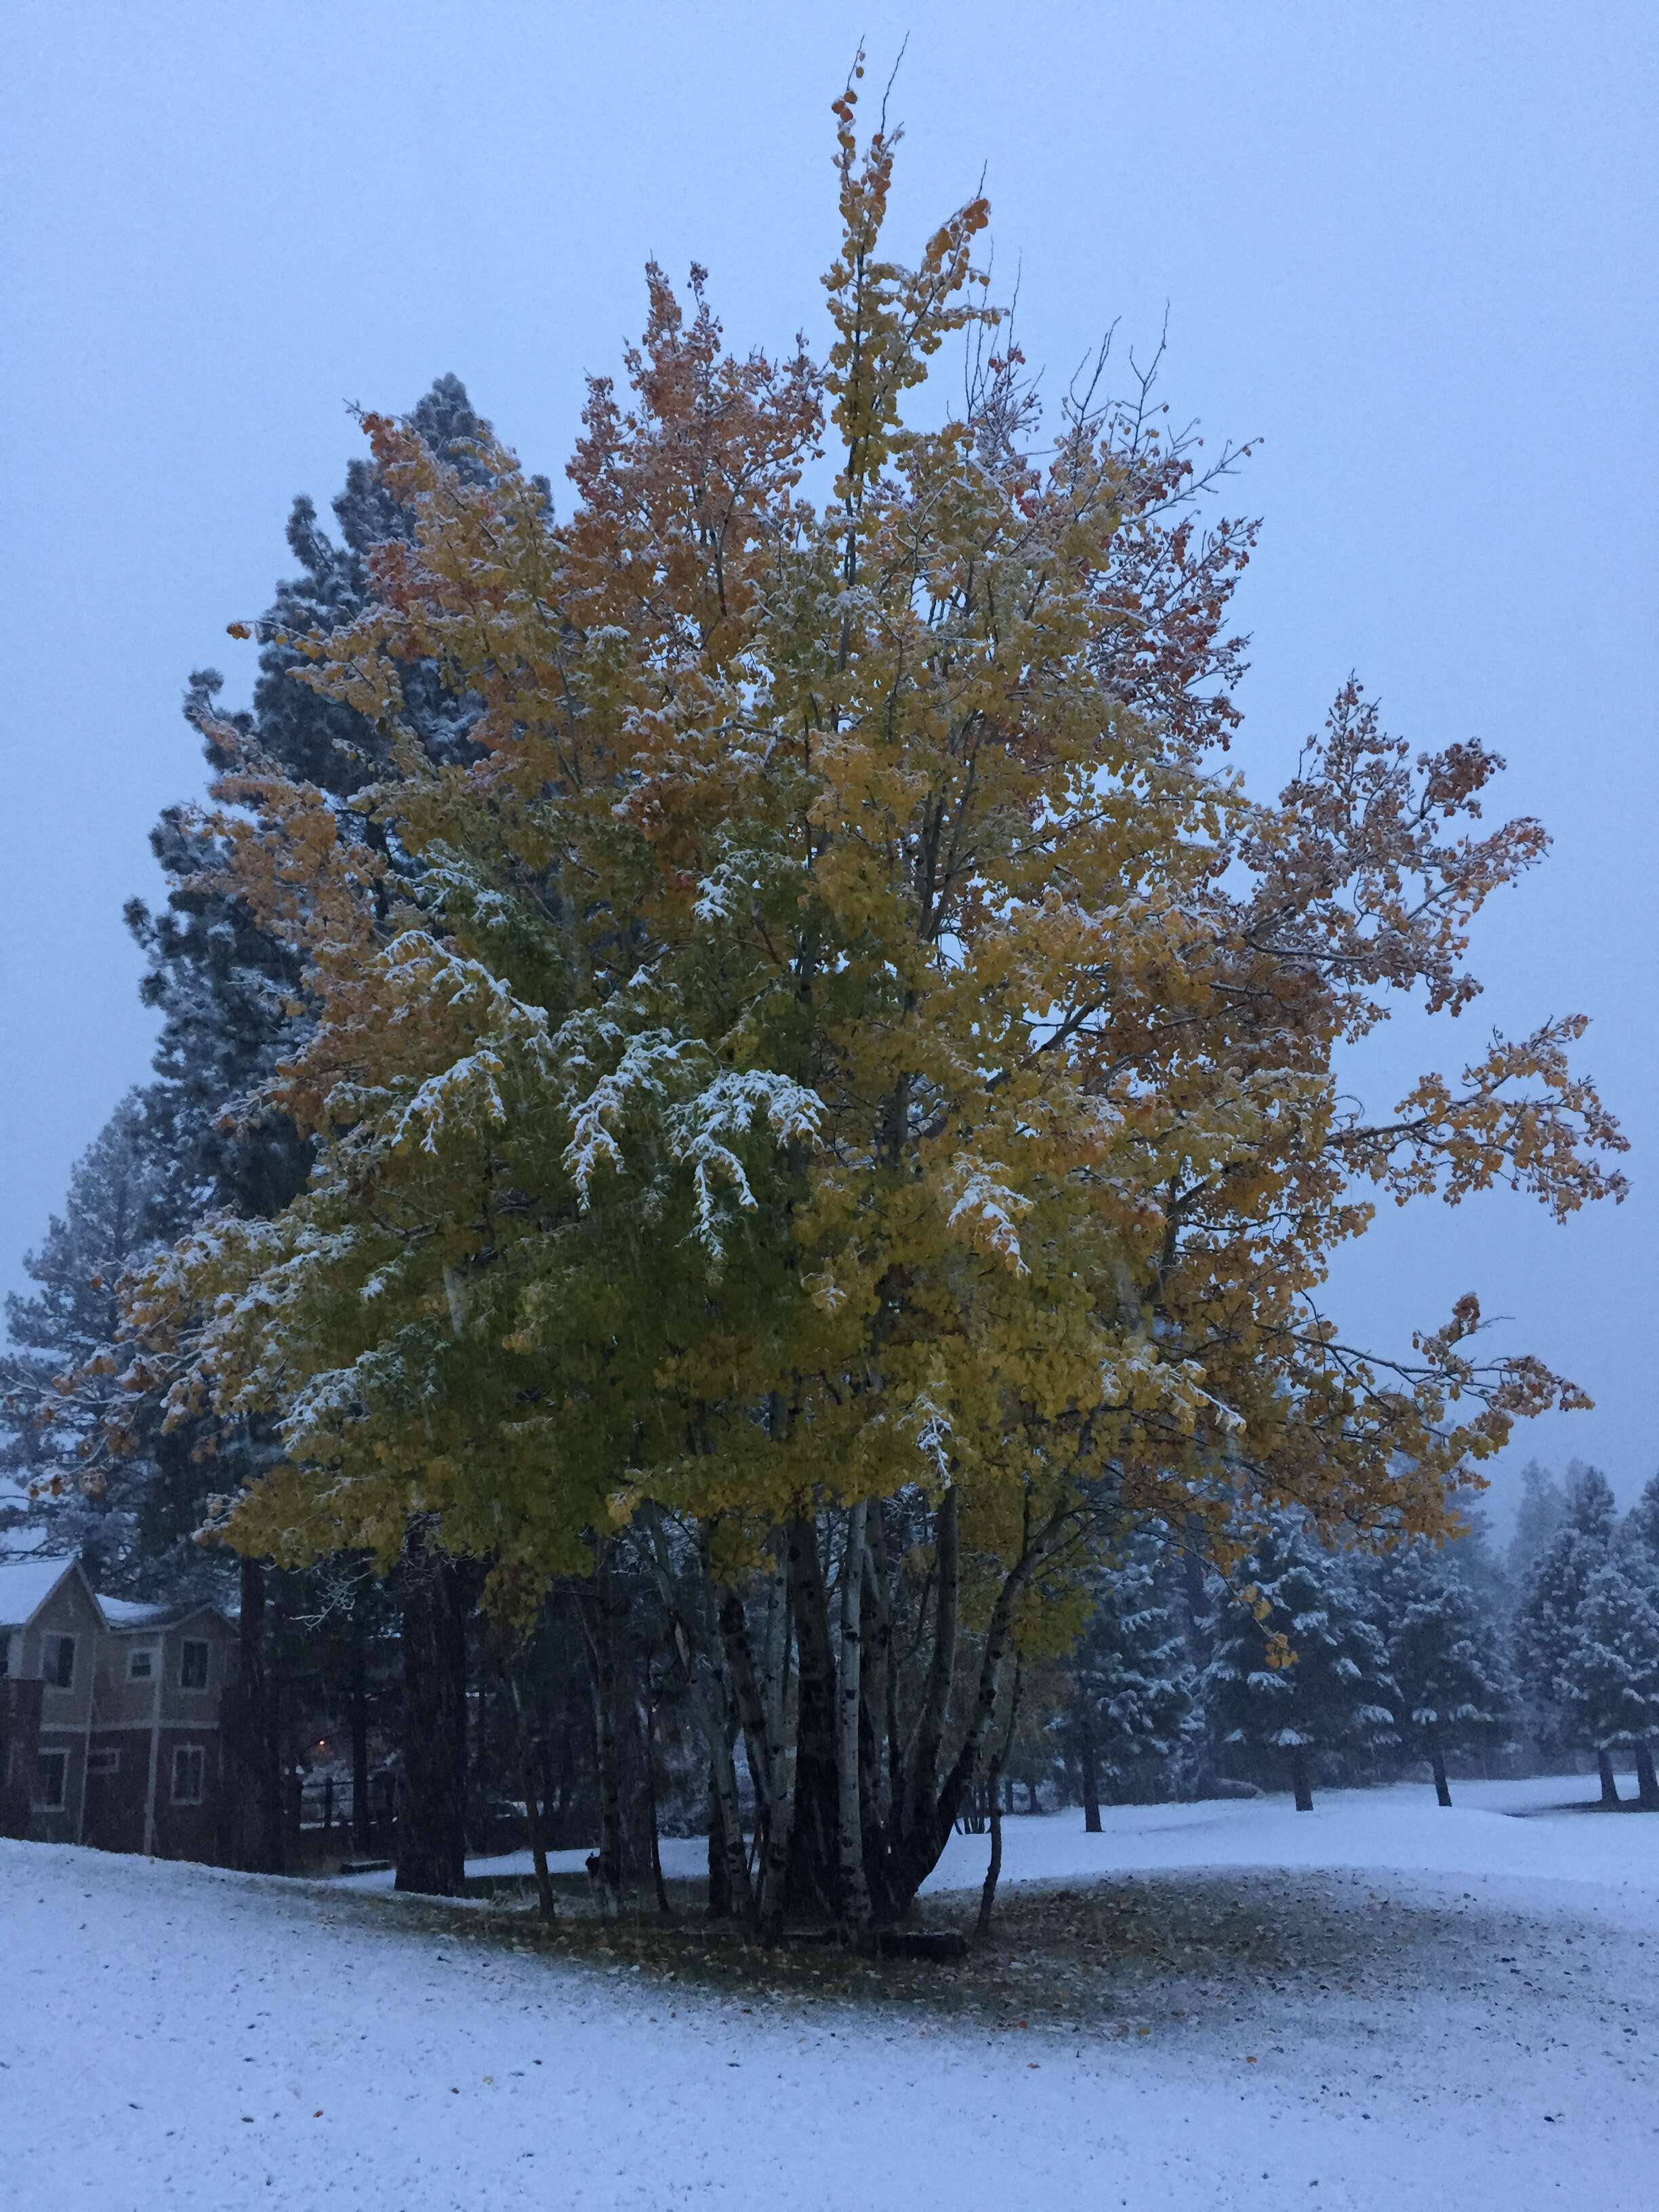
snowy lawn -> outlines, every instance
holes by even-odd
[[[1280,1800],[1110,1811],[1097,1838],[1073,1814],[1006,1822],[1007,1912],[963,2008],[877,2001],[812,1993],[812,1971],[732,1985],[520,1951],[527,1923],[362,1894],[43,1846],[0,1842],[0,1999],[13,2026],[0,2053],[0,2202],[33,2212],[271,2206],[302,2212],[494,2212],[494,2208],[736,2206],[776,2212],[1133,2207],[1133,2212],[1255,2212],[1255,2208],[1577,2207],[1634,2212],[1659,2203],[1659,1817],[1510,1814],[1590,1794],[1579,1778],[1565,1784],[1468,1785],[1450,1814],[1419,1790],[1333,1795],[1301,1817]],[[928,1911],[961,1912],[983,1865],[984,1839],[954,1840]],[[1092,1977],[1089,2002],[1048,1966],[1058,1928]]]

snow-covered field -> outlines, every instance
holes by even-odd
[[[1103,1836],[1085,1837],[1076,1813],[1006,1824],[1010,1881],[1146,1876],[1152,1887],[1218,1884],[1366,1933],[1364,1970],[1267,1966],[1122,2038],[1064,2028],[1024,2033],[793,1996],[720,1996],[447,1938],[338,1889],[0,1842],[0,2202],[33,2212],[213,2212],[264,2204],[290,2212],[496,2212],[496,2208],[727,2206],[787,2212],[1031,2207],[1037,2212],[1256,2212],[1561,2207],[1650,2212],[1659,2196],[1659,1819],[1512,1814],[1582,1799],[1594,1785],[1467,1785],[1449,1814],[1420,1790],[1333,1794],[1300,1817],[1281,1800],[1109,1811]],[[978,1881],[985,1840],[956,1838],[937,1879],[941,1887]]]

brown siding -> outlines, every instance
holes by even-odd
[[[100,1651],[96,1688],[96,1723],[102,1728],[125,1723],[151,1724],[159,1686],[164,1682],[166,1661],[163,1634],[159,1631],[149,1634],[124,1633],[105,1636]],[[149,1649],[154,1655],[155,1674],[149,1680],[129,1680],[127,1674],[129,1655],[136,1649]]]
[[[41,1676],[45,1644],[50,1636],[66,1632],[76,1638],[73,1683],[66,1689],[45,1684],[41,1724],[45,1729],[84,1727],[90,1717],[97,1662],[108,1634],[78,1575],[70,1573],[21,1635],[21,1660],[19,1665],[14,1648],[14,1665],[18,1674],[36,1680]]]
[[[145,1849],[152,1755],[157,1759],[151,1844],[157,1856],[212,1862],[224,1856],[223,1761],[220,1741],[220,1710],[235,1642],[234,1631],[211,1608],[157,1628],[110,1631],[77,1575],[57,1589],[27,1630],[11,1637],[11,1674],[0,1680],[0,1760],[11,1745],[11,1783],[0,1790],[0,1832],[137,1853]],[[204,1753],[203,1802],[198,1805],[173,1803],[173,1753],[179,1745],[197,1745]],[[55,1812],[33,1803],[40,1751],[62,1748],[67,1755],[65,1803]],[[40,1680],[46,1638],[62,1632],[76,1638],[74,1678],[67,1690]],[[186,1688],[183,1680],[184,1650],[189,1641],[209,1646],[206,1685]],[[128,1680],[128,1654],[137,1647],[155,1652],[155,1670],[149,1679]],[[112,1771],[91,1771],[88,1747],[116,1762]]]
[[[208,1613],[182,1620],[167,1631],[163,1681],[162,1717],[164,1725],[200,1728],[217,1727],[220,1698],[226,1679],[228,1650],[235,1641],[226,1624],[215,1613]],[[205,1642],[209,1646],[208,1682],[204,1689],[185,1689],[181,1678],[183,1648],[185,1641]]]
[[[114,1753],[118,1764],[114,1773],[88,1772],[84,1842],[94,1847],[111,1851],[139,1852],[143,1846],[146,1796],[151,1748],[151,1735],[146,1730],[96,1731],[91,1739],[93,1753]]]
[[[42,1685],[37,1680],[0,1677],[0,1835],[24,1838],[32,1833],[31,1796],[39,1740]]]
[[[83,1731],[54,1730],[44,1716],[37,1744],[37,1755],[58,1750],[66,1753],[64,1802],[57,1809],[33,1804],[28,1833],[36,1840],[57,1843],[76,1843],[79,1837],[87,1736]]]
[[[161,1741],[160,1786],[157,1792],[155,1849],[157,1856],[211,1863],[217,1857],[221,1820],[221,1754],[217,1728],[191,1729],[185,1727],[163,1730]],[[174,1747],[197,1746],[204,1751],[204,1801],[198,1805],[175,1805],[171,1802]]]

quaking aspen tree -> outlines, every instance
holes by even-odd
[[[1475,826],[1498,759],[1473,742],[1413,757],[1351,684],[1277,799],[1253,796],[1228,757],[1243,645],[1226,623],[1252,531],[1197,513],[1218,474],[1147,397],[1103,398],[1110,359],[1044,416],[974,259],[989,209],[973,198],[903,265],[884,241],[896,133],[858,139],[854,84],[836,104],[840,246],[826,278],[828,353],[730,353],[696,270],[685,302],[656,267],[626,390],[591,384],[567,519],[493,439],[463,471],[393,419],[364,418],[374,463],[409,526],[369,555],[370,598],[350,622],[289,638],[302,681],[383,729],[393,767],[353,816],[227,732],[215,827],[237,896],[303,963],[309,1035],[272,1084],[273,1103],[317,1140],[310,1186],[274,1219],[210,1221],[127,1286],[136,1387],[281,1420],[285,1461],[222,1509],[228,1540],[287,1559],[362,1547],[391,1566],[412,1514],[519,1595],[633,1532],[663,1582],[712,1734],[742,1742],[763,1845],[741,1906],[771,1930],[810,1912],[864,1936],[903,1911],[936,1860],[987,1750],[1003,1667],[1053,1579],[1139,1521],[1165,1520],[1231,1565],[1266,1515],[1296,1506],[1328,1537],[1444,1532],[1471,1471],[1524,1416],[1583,1400],[1532,1358],[1482,1358],[1472,1296],[1392,1363],[1350,1347],[1316,1303],[1334,1249],[1364,1232],[1373,1206],[1513,1186],[1561,1217],[1620,1189],[1618,1129],[1568,1056],[1581,1020],[1485,1041],[1375,1121],[1345,1100],[1334,1062],[1407,994],[1449,1018],[1472,1007],[1466,936],[1484,901],[1542,855],[1539,825]],[[403,672],[418,666],[469,701],[468,758],[437,761],[410,733]],[[959,404],[921,392],[947,346],[969,364]]]

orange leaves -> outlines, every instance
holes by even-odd
[[[1464,1067],[1457,1085],[1437,1073],[1425,1077],[1396,1109],[1396,1120],[1376,1127],[1356,1123],[1333,1136],[1332,1147],[1348,1165],[1388,1188],[1398,1204],[1436,1192],[1451,1205],[1497,1183],[1535,1196],[1560,1221],[1592,1200],[1607,1197],[1621,1201],[1629,1187],[1622,1171],[1602,1166],[1595,1154],[1628,1151],[1628,1144],[1588,1078],[1572,1073],[1565,1050],[1589,1026],[1583,1017],[1571,1015],[1546,1024],[1525,1039],[1510,1041],[1495,1032],[1488,1052]]]

